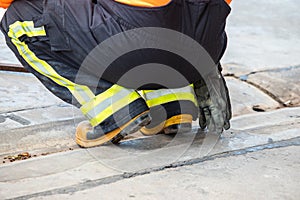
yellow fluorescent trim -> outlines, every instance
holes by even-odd
[[[193,91],[194,85],[192,84],[189,85],[182,88],[176,88],[170,89],[166,89],[152,90],[142,90],[142,93],[145,94],[152,92],[156,92],[160,90],[169,90],[173,91],[180,90],[188,90],[190,86],[190,89],[191,87]]]
[[[83,114],[86,114],[102,102],[107,99],[110,98],[119,92],[123,89],[125,89],[122,87],[117,85],[113,85],[113,86],[104,92],[98,95],[92,99],[91,100],[91,101],[87,103],[80,108]]]
[[[196,106],[197,104],[195,97],[193,93],[173,93],[175,94],[170,94],[162,96],[161,97],[149,100],[147,100],[147,105],[150,107],[152,107],[166,103],[173,102],[171,101],[187,100],[192,101]]]
[[[121,99],[108,107],[102,112],[98,114],[95,118],[91,119],[90,122],[92,126],[96,126],[102,122],[111,115],[127,105],[131,103],[141,97],[135,92],[134,92],[130,94]]]
[[[45,36],[46,34],[44,27],[39,27],[35,29],[33,21],[28,21],[22,22],[18,21],[11,25],[10,24],[10,29],[8,35],[20,54],[27,63],[34,69],[41,74],[49,78],[58,84],[62,86],[67,87],[74,96],[78,101],[82,105],[89,101],[92,98],[94,98],[94,94],[87,86],[81,85],[76,84],[61,76],[45,61],[38,58],[28,47],[25,42],[21,42],[18,38],[24,35],[29,37],[40,36]]]

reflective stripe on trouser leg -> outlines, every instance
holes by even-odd
[[[147,126],[141,129],[141,132],[146,135],[153,135],[163,131],[170,126],[178,124],[190,124],[195,116],[195,108],[197,108],[197,102],[193,87],[194,86],[190,85],[182,88],[172,89],[148,90],[143,90],[141,92],[146,100],[148,106],[151,108],[150,113],[153,119],[151,123]],[[170,133],[169,131],[164,133]],[[179,129],[183,130],[182,127]]]
[[[185,100],[193,102],[197,107],[197,102],[192,84],[188,86],[182,88],[172,89],[146,90],[142,90],[141,92],[144,97],[146,100],[148,106],[151,107],[175,101]]]
[[[46,36],[46,32],[43,26],[41,27],[34,27],[34,23],[31,21],[25,21],[23,22],[17,21],[10,25],[8,35],[10,37],[12,42],[16,47],[21,57],[35,70],[41,74],[47,77],[59,85],[67,88],[81,105],[83,105],[91,100],[90,99],[96,97],[93,93],[87,86],[81,85],[74,83],[67,79],[61,76],[45,61],[38,58],[35,53],[30,50],[27,44],[19,39],[22,36],[33,37],[42,36]]]
[[[89,120],[92,126],[96,126],[102,122],[107,118],[115,113],[122,108],[128,105],[134,101],[142,97],[134,90],[125,88],[117,85],[113,85],[112,87],[102,93],[98,95],[92,99],[88,103],[84,105],[80,108],[83,113]]]
[[[19,38],[23,36],[32,37],[42,36],[46,36],[46,32],[43,26],[41,27],[34,27],[34,23],[31,21],[25,21],[23,22],[17,21],[10,25],[8,35],[11,39],[12,42],[16,47],[20,55],[31,67],[42,75],[47,77],[59,85],[67,88],[81,105],[81,110],[85,116],[89,119],[91,124],[94,126],[98,125],[114,113],[120,109],[126,106],[140,97],[138,93],[133,90],[130,90],[117,85],[113,85],[113,86],[102,93],[96,96],[93,93],[87,86],[77,84],[65,78],[60,75],[45,61],[38,58],[33,51],[31,51],[26,43],[21,41]]]

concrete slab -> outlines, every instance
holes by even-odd
[[[243,155],[225,158],[221,158],[193,165],[156,172],[119,181],[109,184],[101,185],[80,191],[76,191],[63,194],[55,194],[47,196],[39,196],[31,199],[49,199],[53,200],[58,199],[91,199],[95,198],[108,199],[179,199],[250,199],[288,199],[295,200],[299,199],[300,193],[299,189],[300,185],[299,181],[300,175],[298,171],[300,167],[300,147],[291,146],[286,148],[266,150]]]
[[[0,71],[0,80],[1,84],[0,93],[0,114],[22,110],[29,109],[44,107],[61,104],[66,105],[65,103],[55,96],[48,91],[33,75],[26,73],[20,73]]]
[[[294,67],[284,68],[276,70],[263,71],[250,74],[245,78],[249,83],[253,83],[263,88],[273,95],[277,97],[281,102],[288,106],[299,106],[300,104],[300,66],[296,66]]]
[[[265,69],[286,67],[299,65],[300,59],[298,52],[300,52],[300,25],[299,27],[300,14],[298,10],[300,2],[296,0],[288,0],[284,1],[278,0],[266,0],[262,1],[249,0],[245,1],[232,1],[232,12],[228,20],[227,29],[229,39],[228,48],[222,61],[224,63],[234,63],[250,67],[254,71]]]
[[[64,121],[73,119],[75,125],[77,117],[83,119],[83,115],[81,114],[80,110],[70,105],[59,104],[57,105],[49,106],[49,107],[30,109],[15,112],[11,112],[5,113],[0,115],[4,119],[0,123],[0,132],[9,131],[16,128],[24,128],[29,126],[33,126],[43,124],[51,123],[55,124],[55,122]]]
[[[257,107],[265,111],[268,111],[276,109],[280,107],[280,104],[263,92],[255,87],[235,78],[231,77],[226,77],[227,86],[228,86],[231,99],[233,116],[236,116],[256,112],[255,109]]]
[[[0,148],[0,152],[1,162],[5,160],[2,158],[8,155],[15,155],[19,153],[25,152],[29,152],[33,155],[51,152],[58,152],[69,149],[74,147],[74,146],[78,148],[74,140],[75,132],[76,127],[73,119],[69,120],[58,121],[50,123],[24,127],[12,129],[4,131],[0,131],[0,142],[1,140]]]
[[[166,169],[204,161],[227,155],[235,155],[292,145],[300,144],[300,127],[299,108],[289,108],[261,114],[254,114],[246,115],[236,118],[233,122],[233,129],[225,133],[221,139],[213,134],[205,134],[194,129],[192,133],[183,134],[172,137],[162,135],[136,140],[125,141],[120,146],[109,145],[88,149],[80,149],[52,155],[6,164],[0,165],[0,197],[9,198],[24,196],[20,199],[27,199],[31,197],[41,198],[46,195],[70,194],[81,190],[83,192],[99,185],[104,185],[123,180],[123,179]]]
[[[0,95],[0,155],[6,155],[12,153],[16,153],[20,151],[29,151],[40,150],[42,149],[46,151],[61,151],[66,145],[69,146],[75,145],[73,140],[74,138],[75,129],[79,121],[83,121],[83,116],[78,109],[64,102],[49,92],[33,75],[25,73],[20,73],[6,72],[2,71],[0,74],[0,83],[1,81]]]

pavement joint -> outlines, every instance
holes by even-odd
[[[275,124],[272,126],[275,130],[276,128],[279,129],[281,127],[288,127],[293,126],[300,125],[300,122],[287,122],[289,123],[284,122],[282,123]],[[260,130],[263,131],[270,128],[270,126],[266,126],[262,125],[264,126],[258,126],[254,128],[247,128],[242,130],[246,132],[256,131]],[[290,116],[290,118],[294,118],[296,119],[300,117],[296,116]],[[232,131],[236,131],[238,130],[232,129],[230,130]]]
[[[38,108],[38,106],[27,108],[14,110],[2,112],[0,112],[0,116],[2,114],[8,114],[18,112],[27,111],[39,109],[49,108],[52,107],[59,106],[59,104],[52,104],[54,105],[40,106]]]
[[[300,68],[300,64],[298,65],[292,66],[280,68],[267,69],[263,70],[254,71],[247,74],[245,75],[250,75],[258,73],[269,72],[277,72],[288,71],[293,69],[297,69]]]
[[[15,132],[17,130],[26,131],[27,129],[32,130],[46,130],[53,126],[53,122],[49,123],[48,121],[47,123],[31,125],[24,127],[20,127],[12,129],[10,129],[9,132]],[[68,123],[74,123],[74,121],[82,119],[81,117],[76,117],[74,118],[66,119],[62,119],[55,121],[56,126],[59,127],[60,125],[64,125]],[[8,132],[7,130],[3,131],[0,131],[0,134],[5,134],[3,133]]]
[[[243,149],[234,150],[203,157],[201,158],[196,158],[188,160],[173,163],[169,165],[159,167],[151,168],[135,172],[129,173],[125,173],[108,177],[98,179],[94,180],[88,180],[84,182],[70,186],[32,194],[22,196],[10,199],[15,200],[20,200],[27,199],[44,196],[49,196],[59,194],[71,194],[79,191],[83,191],[87,189],[93,188],[101,185],[105,185],[117,182],[122,180],[144,175],[149,174],[155,172],[163,171],[170,168],[176,168],[202,163],[208,161],[214,160],[220,158],[225,158],[247,154],[261,151],[287,147],[294,146],[300,146],[300,137],[291,138],[291,139],[274,142],[269,139],[269,143],[261,145],[254,146]]]
[[[276,102],[280,104],[280,107],[277,109],[287,107],[298,107],[296,106],[290,106],[283,102],[275,95],[266,89],[253,82],[250,81],[245,78],[246,77],[251,74],[255,74],[257,72],[252,72],[250,73],[245,75],[239,76],[235,76],[237,75],[230,73],[231,74],[226,74],[223,76],[228,77],[232,77],[236,79],[244,82],[248,84],[253,86],[269,96],[271,98],[276,101]]]
[[[26,126],[24,125],[29,125],[32,123],[28,120],[27,120],[20,116],[18,116],[14,114],[10,114],[5,117],[8,118],[20,124]]]
[[[300,64],[296,65],[286,67],[276,68],[275,68],[259,70],[248,72],[245,71],[244,73],[236,75],[235,72],[227,72],[223,75],[226,77],[232,77],[244,82],[248,84],[253,86],[266,94],[274,100],[280,104],[280,108],[287,107],[294,107],[299,106],[298,104],[294,105],[290,105],[289,102],[285,102],[280,99],[280,97],[270,91],[262,86],[254,82],[249,80],[249,76],[256,74],[265,73],[276,73],[285,72],[297,69],[300,69]],[[225,64],[229,66],[231,65],[242,66],[241,64],[233,63],[231,63]]]

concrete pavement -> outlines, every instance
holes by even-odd
[[[300,28],[299,24],[300,14],[298,11],[300,4],[299,0],[267,0],[261,1],[249,0],[245,1],[237,0],[232,0],[232,12],[228,19],[228,23],[227,30],[229,38],[228,48],[223,61],[225,63],[237,64],[245,66],[251,71],[257,71],[261,70],[287,67],[299,65],[300,61],[299,53],[300,51]]]
[[[300,30],[298,24],[300,17],[298,10],[300,2],[295,0],[249,1],[233,1],[233,9],[228,21],[229,46],[223,60],[225,74],[233,106],[232,128],[224,133],[222,137],[198,131],[195,121],[192,133],[186,133],[172,138],[162,135],[151,137],[144,137],[138,132],[117,146],[109,144],[91,149],[80,149],[74,142],[74,133],[77,123],[83,119],[79,111],[50,94],[31,74],[0,72],[0,199],[166,199],[295,199],[300,199],[299,150],[300,141],[299,74]],[[28,151],[33,157],[26,160],[10,162],[4,157]],[[4,50],[0,58],[15,63]]]
[[[205,134],[197,131],[196,126],[193,132],[180,135],[173,138],[162,135],[125,141],[120,146],[108,145],[90,149],[78,149],[34,158],[22,161],[5,164],[0,167],[0,194],[3,198],[30,199],[80,199],[83,195],[84,199],[95,198],[98,193],[102,199],[129,199],[133,196],[149,199],[153,198],[160,199],[164,197],[169,198],[177,194],[179,199],[185,197],[193,200],[196,196],[216,198],[224,194],[225,199],[244,197],[243,199],[261,198],[266,194],[267,199],[285,197],[296,200],[299,194],[298,188],[299,184],[299,164],[300,127],[299,108],[288,108],[261,114],[254,113],[234,118],[232,129],[219,138],[212,134]],[[251,185],[244,191],[239,191],[247,185]],[[194,188],[199,188],[188,195],[188,192]],[[162,190],[174,192],[162,194]],[[161,188],[156,185],[157,180]],[[116,185],[121,187],[115,190]],[[187,190],[183,187],[191,188]]]
[[[300,194],[298,184],[290,184],[299,182],[300,174],[294,174],[300,167],[299,157],[300,151],[300,147],[291,146],[278,149],[265,150],[240,156],[226,157],[195,164],[183,166],[179,168],[171,168],[156,172],[153,172],[131,178],[118,181],[108,184],[100,184],[83,190],[79,190],[67,193],[54,194],[47,196],[37,196],[32,199],[91,199],[95,198],[112,199],[144,199],[148,200],[155,199],[186,199],[190,200],[199,199],[295,199],[299,199]]]

